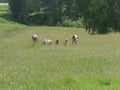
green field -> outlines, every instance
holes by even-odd
[[[1,27],[0,28],[0,80],[0,90],[120,90],[120,40],[120,34],[118,33],[112,33],[105,35],[91,35],[87,34],[84,29],[80,28],[75,28],[55,27],[51,27],[43,26],[45,27],[33,26],[26,26],[13,22],[15,24],[12,24],[7,18],[5,23],[0,23]],[[61,41],[60,45],[57,46],[53,44],[49,46],[42,45],[42,41],[44,38],[53,40],[54,42],[57,38]],[[77,45],[75,46],[71,45],[71,38],[73,34],[77,34],[79,36],[79,40]],[[35,45],[32,41],[31,36],[36,33],[39,37],[39,43]],[[67,38],[68,40],[68,44],[69,45],[65,46],[61,43]],[[13,28],[17,26],[20,28]],[[7,25],[4,27],[2,26]]]
[[[71,28],[51,27],[29,27],[29,28],[23,31],[15,32],[8,35],[2,38],[0,42],[1,42],[0,47],[0,86],[1,90],[119,90],[120,88],[119,83],[120,85],[120,76],[119,78],[120,70],[119,72],[120,64],[120,49],[119,51],[120,45],[120,41],[119,43],[120,36],[119,34],[99,35],[94,35],[92,36],[87,34],[84,30],[75,28]],[[55,46],[54,44],[50,46],[45,46],[41,44],[41,43],[44,38],[48,38],[54,40],[58,39],[62,42],[59,46]],[[71,37],[74,33],[78,35],[79,37],[79,41],[77,46],[72,46],[71,43]],[[39,43],[34,45],[31,39],[32,34],[37,34],[39,37]],[[63,46],[62,43],[66,37],[69,41],[68,46]]]

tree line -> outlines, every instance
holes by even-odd
[[[0,3],[8,3],[8,0],[0,0]]]
[[[10,9],[11,9],[13,17],[18,21],[22,23],[28,24],[47,25],[56,25],[60,24],[64,26],[64,25],[69,26],[70,22],[73,21],[74,21],[75,26],[77,24],[82,25],[80,24],[81,22],[88,32],[92,34],[97,33],[103,34],[106,33],[113,31],[117,32],[120,31],[120,0],[9,0]],[[68,20],[68,24],[67,22]]]
[[[32,24],[30,23],[36,24],[40,24],[55,25],[59,22],[63,22],[61,21],[65,19],[63,18],[67,18],[74,19],[79,17],[75,16],[76,14],[76,9],[75,11],[74,7],[72,3],[72,0],[9,0],[10,9],[11,9],[13,16],[16,20],[20,22],[25,23]]]

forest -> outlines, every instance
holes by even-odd
[[[0,3],[8,3],[8,0],[0,0]]]
[[[43,25],[56,26],[75,27],[83,27],[91,34],[96,34],[94,33],[101,34],[105,34],[111,32],[119,32],[120,30],[120,0],[9,0],[9,3],[10,9],[15,20],[21,23],[23,23],[29,25]]]

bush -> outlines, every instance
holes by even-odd
[[[29,24],[42,25],[47,24],[47,20],[48,20],[47,14],[46,14],[42,12],[38,12],[36,13],[32,13],[28,14],[28,16],[26,18],[27,24]]]
[[[57,26],[72,27],[75,27],[80,28],[84,27],[83,23],[83,19],[81,18],[77,19],[79,20],[66,19],[61,22],[62,23],[58,22]]]

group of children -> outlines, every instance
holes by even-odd
[[[77,35],[73,35],[72,38],[72,45],[76,45],[78,40],[78,36]],[[53,44],[52,40],[48,39],[44,39],[42,43],[45,44],[49,45]],[[36,35],[32,35],[32,39],[34,43],[38,43],[38,36]],[[59,39],[58,41],[57,39],[55,42],[55,45],[59,45],[60,43]],[[64,42],[65,47],[66,46],[68,42],[68,39],[65,39]]]

